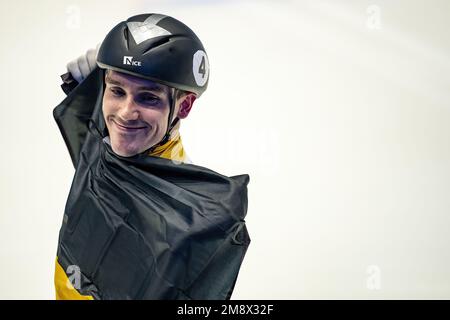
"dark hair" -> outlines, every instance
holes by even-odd
[[[190,92],[184,90],[178,89],[175,96],[176,100],[177,100],[190,93]]]

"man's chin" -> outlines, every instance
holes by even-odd
[[[118,147],[113,144],[112,145],[112,149],[114,153],[122,157],[131,157],[136,155],[144,151],[136,150],[130,150]]]

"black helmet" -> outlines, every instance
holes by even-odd
[[[97,63],[100,68],[110,69],[148,79],[179,89],[195,93],[198,97],[207,89],[209,73],[209,64],[205,50],[200,40],[191,29],[181,22],[169,16],[154,13],[133,16],[115,26],[107,35],[100,46],[97,57]]]
[[[151,148],[151,150],[164,143],[169,139],[171,131],[179,119],[175,117],[174,122],[170,123],[173,115],[177,90],[182,90],[194,93],[198,97],[207,89],[209,74],[209,62],[204,48],[200,40],[191,29],[181,22],[171,17],[165,15],[152,13],[133,16],[115,26],[107,35],[101,44],[97,56],[97,63],[100,68],[114,70],[154,81],[172,87],[170,98],[170,109],[166,134],[160,142]]]

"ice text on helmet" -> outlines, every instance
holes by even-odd
[[[124,56],[123,59],[123,63],[124,65],[141,66],[141,61],[139,61],[133,60],[133,56]]]

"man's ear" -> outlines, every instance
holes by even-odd
[[[187,94],[181,98],[180,106],[177,114],[178,118],[182,119],[186,118],[189,114],[193,105],[193,104],[196,99],[196,97],[194,93],[189,93]]]

